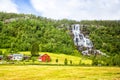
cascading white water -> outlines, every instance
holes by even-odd
[[[86,38],[81,32],[80,29],[80,25],[79,24],[75,24],[73,25],[72,26],[72,32],[74,36],[74,44],[77,46],[82,46],[88,48],[92,48],[93,46],[93,45],[90,39]]]
[[[107,55],[99,50],[94,50],[93,48],[93,44],[89,38],[84,36],[84,35],[81,30],[80,30],[82,26],[78,24],[74,24],[73,26],[72,24],[72,30],[73,38],[75,46],[77,46],[79,51],[81,51],[83,55],[90,55],[91,51],[92,53],[92,54],[96,55],[94,54],[100,54],[106,56],[107,56]],[[84,48],[85,46],[86,50],[82,49],[83,48]],[[93,51],[94,52],[92,52],[92,51]],[[90,52],[90,53],[89,54],[89,52]]]

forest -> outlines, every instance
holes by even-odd
[[[0,15],[0,48],[4,48],[9,49],[7,50],[11,52],[24,51],[30,51],[31,49],[31,45],[36,42],[39,44],[39,50],[42,52],[52,52],[59,53],[72,54],[75,49],[72,39],[68,34],[69,34],[67,29],[66,26],[68,24],[76,23],[76,21],[70,21],[66,19],[61,20],[57,20],[49,19],[42,17],[38,16],[38,17],[34,15],[30,14],[28,15],[24,14],[6,13],[1,12]]]
[[[112,61],[117,58],[120,58],[120,35],[120,21],[118,20],[85,20],[79,21],[64,19],[60,20],[56,20],[44,17],[32,15],[33,14],[22,14],[8,13],[0,12],[0,48],[3,49],[8,49],[8,52],[13,53],[19,51],[30,51],[31,49],[32,44],[37,43],[39,46],[39,51],[41,52],[45,52],[62,53],[70,55],[73,55],[80,54],[80,52],[78,52],[76,47],[74,45],[72,37],[70,34],[70,30],[69,29],[72,24],[81,24],[87,26],[83,29],[84,33],[84,34],[88,34],[93,43],[95,49],[96,49],[100,50],[108,55],[112,57]],[[119,63],[119,59],[117,63],[115,63],[115,64]]]

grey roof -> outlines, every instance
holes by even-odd
[[[3,55],[0,55],[0,57],[3,57]]]
[[[14,58],[15,56],[19,56],[23,57],[23,54],[13,54]]]

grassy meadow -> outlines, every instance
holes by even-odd
[[[58,54],[46,52],[39,52],[40,56],[42,54],[48,54],[51,58],[51,62],[39,62],[36,57],[34,64],[50,64],[48,65],[33,65],[29,64],[33,62],[32,61],[31,59],[29,62],[25,62],[25,63],[26,64],[28,63],[28,65],[21,65],[21,64],[25,64],[24,63],[24,61],[20,61],[18,65],[14,64],[6,64],[8,65],[1,64],[0,67],[0,80],[120,80],[120,67],[101,67],[85,66],[76,66],[74,65],[79,65],[79,64],[81,60],[81,64],[86,64],[91,65],[92,63],[92,61],[91,60],[86,58],[82,56],[80,57],[68,55],[62,54]],[[72,60],[72,63],[74,66],[63,66],[65,58],[67,58],[68,62],[68,64],[70,64],[70,60]],[[26,55],[31,55],[29,51],[25,52],[18,52]],[[56,59],[58,59],[58,63],[56,63]],[[57,65],[49,65],[51,64],[59,64]],[[61,64],[63,65],[58,65]],[[5,51],[4,49],[3,51]]]
[[[68,64],[70,64],[70,60],[72,60],[72,64],[77,65],[81,62],[81,64],[86,64],[91,65],[92,63],[93,62],[89,59],[85,58],[82,56],[80,57],[74,56],[63,54],[58,54],[46,52],[39,52],[40,56],[42,54],[48,54],[50,56],[51,60],[52,61],[48,63],[51,64],[64,64],[64,61],[66,57],[68,61]],[[19,52],[26,55],[30,55],[30,54],[29,50],[28,52]],[[36,60],[35,63],[38,63],[45,64],[47,63],[40,62]],[[58,63],[56,63],[56,59],[58,59]]]
[[[20,66],[16,65],[18,66],[14,65],[1,65],[0,68],[0,80],[120,80],[120,68],[118,67],[88,67],[72,66],[49,66],[33,65],[28,65]]]

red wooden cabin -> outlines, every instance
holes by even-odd
[[[50,62],[50,56],[48,54],[44,54],[40,56],[39,56],[38,60],[44,62]]]

